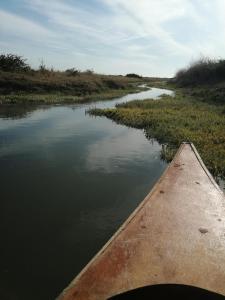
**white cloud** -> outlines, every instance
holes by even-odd
[[[89,2],[61,0],[23,0],[26,9],[31,11],[44,20],[43,25],[10,13],[0,10],[0,31],[13,36],[18,36],[43,46],[43,53],[46,48],[46,61],[50,60],[52,64],[56,64],[60,67],[69,67],[70,63],[80,68],[94,68],[98,71],[109,73],[116,73],[139,72],[145,75],[152,75],[171,76],[177,69],[187,63],[191,59],[197,57],[201,54],[216,57],[225,54],[225,45],[224,41],[225,35],[225,0],[219,0],[165,0],[95,0],[96,6],[90,6]],[[48,43],[41,45],[42,40],[48,39]],[[36,53],[40,50],[40,46]]]
[[[49,38],[53,36],[53,33],[49,30],[36,23],[32,21],[14,14],[7,12],[3,10],[0,10],[0,33],[9,35],[11,34],[18,37],[22,37],[28,39],[36,40],[37,39],[40,41],[44,39]]]
[[[183,45],[176,42],[169,33],[162,28],[162,24],[168,21],[176,19],[184,16],[188,8],[187,1],[174,0],[170,1],[160,0],[142,0],[144,1],[130,0],[129,2],[125,0],[101,0],[106,4],[110,5],[114,11],[114,18],[112,18],[113,23],[115,27],[119,27],[121,31],[125,31],[131,35],[129,36],[143,36],[151,38],[152,37],[157,39],[161,41],[162,45],[166,45],[169,52],[171,47],[173,51],[174,50],[183,51],[189,53],[190,53],[190,49],[185,48]],[[193,14],[193,19],[197,17]]]
[[[97,21],[98,17],[91,12],[84,9],[81,9],[74,4],[74,6],[68,5],[65,1],[55,0],[56,1],[51,0],[47,1],[41,0],[25,0],[31,9],[46,17],[48,22],[50,26],[56,26],[55,30],[66,30],[62,32],[67,36],[71,36],[78,33],[79,37],[83,35],[83,38],[89,38],[91,37],[100,41],[103,43],[109,43],[110,39],[107,31],[107,27],[104,26],[107,21],[106,19]]]

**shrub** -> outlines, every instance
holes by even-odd
[[[25,59],[21,56],[20,56],[13,54],[1,54],[0,57],[0,69],[1,71],[10,72],[22,72],[30,70],[30,66],[26,63],[26,59]]]
[[[83,74],[89,75],[93,75],[94,74],[94,70],[92,69],[88,69],[82,73],[85,73]]]
[[[65,71],[68,76],[76,76],[80,74],[80,71],[78,69],[74,68],[69,68],[71,69],[68,69]]]
[[[192,63],[188,68],[179,70],[176,74],[174,79],[175,83],[176,83],[181,86],[193,86],[201,84],[216,83],[225,80],[225,60],[214,60],[207,58],[204,58]]]
[[[137,78],[141,78],[143,77],[139,75],[134,73],[130,73],[126,75],[126,77]]]

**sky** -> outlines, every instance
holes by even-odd
[[[99,73],[110,74],[117,74],[136,73],[147,76],[171,77],[179,69],[200,57],[225,58],[225,0],[0,0],[0,53],[12,53],[24,56],[32,67],[37,68],[43,59],[46,66],[61,70],[73,67],[81,70],[92,69]]]

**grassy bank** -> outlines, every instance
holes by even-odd
[[[186,68],[179,70],[171,81],[172,86],[174,83],[176,87],[181,88],[187,94],[201,101],[217,105],[225,105],[225,60],[219,59],[219,60],[204,58],[192,63]]]
[[[124,89],[113,90],[103,91],[98,93],[94,93],[89,95],[78,96],[74,95],[68,95],[61,93],[42,94],[24,93],[17,94],[15,93],[4,95],[0,95],[0,104],[6,105],[13,104],[62,104],[83,103],[108,100],[126,95],[126,94],[138,92],[144,90],[144,88],[140,88],[135,85],[134,86],[128,87]]]
[[[168,145],[162,153],[162,158],[170,161],[178,148],[181,142],[186,141],[190,141],[194,143],[207,166],[214,176],[225,178],[225,106],[218,106],[198,101],[193,97],[187,96],[180,91],[175,97],[165,96],[160,100],[154,100],[134,101],[119,105],[114,109],[103,109],[105,110],[94,109],[89,113],[100,116],[105,116],[119,123],[132,127],[144,129],[146,136],[151,139],[156,139],[162,144]]]
[[[90,71],[74,73],[71,71],[60,72],[48,70],[40,71],[29,70],[25,72],[6,72],[0,71],[0,104],[24,104],[31,103],[44,104],[67,103],[73,103],[86,102],[110,99],[141,90],[142,89],[137,87],[144,82],[142,78],[131,78],[124,76],[113,76],[96,74]]]

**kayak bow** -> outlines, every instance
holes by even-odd
[[[139,288],[161,284],[172,284],[193,286],[220,294],[225,296],[225,199],[224,195],[205,166],[193,144],[183,143],[180,147],[175,157],[152,190],[109,241],[62,293],[59,297],[60,300],[104,300],[119,294]]]

